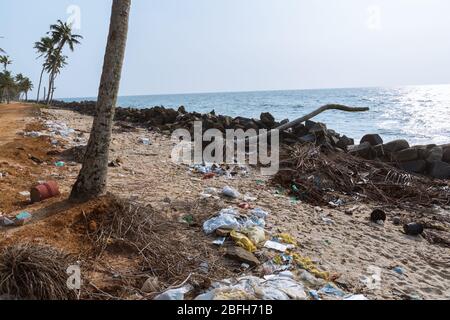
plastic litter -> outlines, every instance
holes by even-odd
[[[154,298],[154,300],[184,300],[184,295],[194,289],[191,285],[187,285],[181,288],[169,290],[161,294]]]
[[[319,293],[315,290],[309,290],[309,292],[308,293],[313,300],[317,300],[320,301],[321,299]]]
[[[342,300],[349,301],[364,301],[369,300],[368,298],[361,294],[357,295],[351,295],[344,297],[344,299]]]
[[[265,231],[263,228],[255,226],[255,227],[248,228],[248,229],[243,232],[250,240],[253,243],[257,245],[265,241],[266,239]]]
[[[282,252],[286,252],[288,250],[288,246],[285,245],[278,242],[272,241],[270,240],[265,243],[264,247],[270,249]]]
[[[250,213],[255,216],[261,219],[262,219],[266,220],[269,215],[269,213],[260,208],[254,208]]]
[[[13,221],[10,219],[6,217],[2,216],[0,216],[0,226],[5,226],[5,227],[14,225],[14,221]]]
[[[404,269],[400,267],[396,267],[392,270],[395,272],[400,275],[403,275],[404,273]]]
[[[24,212],[19,213],[15,218],[15,225],[20,226],[24,225],[25,224],[30,220],[31,220],[32,216],[30,213],[24,211]]]
[[[332,296],[339,298],[342,298],[346,296],[346,294],[341,290],[330,283],[326,285],[321,289],[320,288],[319,293],[322,294]]]
[[[234,209],[230,208],[223,210],[215,217],[206,221],[203,226],[204,232],[207,234],[211,234],[216,230],[221,228],[226,229],[237,229],[241,226],[237,219],[237,213]]]
[[[329,272],[319,271],[315,265],[310,258],[306,257],[302,257],[299,253],[295,253],[291,255],[293,256],[294,261],[298,266],[312,274],[317,277],[323,279],[327,281],[330,279],[330,274]]]
[[[58,167],[64,167],[65,166],[65,162],[61,161],[57,161],[59,162],[55,162],[55,166]]]
[[[139,137],[139,143],[143,144],[144,145],[151,145],[151,140],[148,138],[141,137],[140,139]]]
[[[289,244],[296,246],[297,244],[297,240],[296,242],[295,238],[288,234],[284,233],[277,235],[277,237],[280,241],[284,243]]]
[[[18,193],[20,194],[20,195],[24,197],[30,197],[30,192],[28,191],[23,191]]]
[[[237,245],[250,252],[254,253],[257,249],[253,242],[247,237],[243,234],[235,231],[234,229],[230,234],[231,237]]]
[[[306,300],[307,298],[303,285],[288,277],[277,275],[272,275],[265,279],[252,276],[239,278],[235,280],[228,279],[221,282],[213,284],[211,290],[197,297],[196,300],[280,300]]]
[[[231,198],[236,199],[240,197],[240,193],[232,187],[227,186],[223,188],[222,193],[225,196]]]
[[[226,240],[226,237],[222,237],[212,242],[215,245],[219,246],[223,246]]]

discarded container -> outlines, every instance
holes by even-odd
[[[424,231],[424,227],[422,224],[418,223],[411,223],[404,225],[404,230],[407,235],[416,236],[421,235]]]
[[[151,142],[149,138],[140,138],[139,140],[139,144],[140,143],[144,145],[151,145]]]
[[[49,181],[47,182],[39,185],[31,189],[30,193],[31,197],[31,202],[34,203],[40,202],[47,199],[57,196],[61,195],[60,194],[59,188],[57,182],[53,181]]]
[[[237,212],[232,209],[223,209],[219,214],[219,215],[206,221],[203,225],[204,232],[207,234],[211,234],[218,229],[238,229],[240,225],[237,219]]]
[[[377,209],[373,211],[371,215],[371,221],[376,223],[381,220],[381,221],[385,222],[386,220],[386,214],[383,210],[379,209]]]
[[[65,166],[65,162],[61,161],[57,161],[59,162],[55,162],[55,166],[58,167],[64,167]]]

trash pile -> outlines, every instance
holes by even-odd
[[[336,291],[340,290],[331,283],[337,276],[321,270],[316,265],[310,258],[302,256],[299,252],[297,240],[289,234],[270,235],[265,231],[267,217],[271,214],[261,208],[255,208],[239,205],[239,208],[231,207],[220,210],[217,214],[203,223],[203,231],[208,235],[217,237],[212,243],[225,249],[225,257],[240,263],[240,270],[244,272],[250,272],[252,276],[245,276],[235,279],[230,279],[214,283],[208,291],[197,297],[198,300],[253,300],[257,299],[272,300],[299,300],[328,298],[333,299],[342,299],[354,296],[344,293],[337,295],[326,291],[325,287],[333,287]],[[226,185],[222,191],[221,196],[239,200],[243,196],[236,190]],[[258,273],[259,277],[253,275]]]
[[[195,174],[199,174],[202,175],[204,180],[211,179],[216,177],[220,177],[222,176],[231,179],[235,177],[245,177],[249,174],[247,166],[241,165],[234,165],[220,164],[222,165],[214,164],[203,164],[201,165],[198,164],[190,166],[190,171]]]
[[[86,144],[87,140],[84,138],[82,133],[77,134],[75,129],[69,127],[65,122],[49,120],[45,120],[44,123],[46,130],[44,131],[36,131],[24,132],[24,136],[29,137],[35,138],[42,137],[48,137],[52,138],[51,142],[54,146],[60,144],[57,138],[61,138],[67,141],[72,145],[77,145]]]

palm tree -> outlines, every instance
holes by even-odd
[[[0,87],[1,97],[0,101],[1,101],[5,98],[8,104],[10,103],[11,99],[12,98],[16,95],[18,88],[17,90],[17,85],[13,77],[12,76],[10,71],[5,71],[2,73],[0,73]]]
[[[22,74],[18,74],[17,76],[16,74],[16,81],[19,97],[20,98],[21,93],[24,93],[25,95],[25,101],[28,101],[28,92],[33,89],[33,85],[31,81],[28,77],[24,77]]]
[[[52,101],[54,90],[55,92],[54,82],[56,78],[60,73],[62,68],[64,68],[67,64],[67,56],[62,55],[59,53],[55,51],[53,51],[47,58],[46,62],[44,64],[44,70],[53,75],[49,77],[49,84],[52,84],[49,88],[48,97],[47,103],[50,103]]]
[[[39,103],[41,85],[44,72],[46,68],[45,64],[48,60],[48,57],[52,54],[54,47],[54,42],[52,38],[48,37],[42,37],[41,40],[35,43],[34,47],[37,51],[38,55],[38,58],[45,57],[45,61],[44,61],[40,76],[36,101]]]
[[[106,192],[107,182],[108,161],[113,121],[119,88],[128,32],[129,12],[130,12],[131,0],[113,0],[110,23],[108,40],[105,55],[96,108],[97,112],[94,121],[82,168],[80,172],[77,180],[72,190],[70,198],[76,201],[84,201],[101,195]]]
[[[6,55],[2,55],[4,56],[0,56],[0,64],[2,64],[4,68],[4,72],[5,71],[7,70],[7,66],[12,64],[12,60],[10,60],[10,57]]]
[[[72,52],[76,44],[80,44],[79,38],[80,39],[84,38],[81,35],[73,34],[72,29],[70,25],[59,20],[58,20],[56,24],[51,25],[49,34],[50,34],[55,46],[55,51],[57,55],[61,54],[65,45],[67,44]],[[54,79],[56,72],[56,65],[51,71],[50,75],[49,88],[47,99],[47,105],[50,101],[51,94],[54,84]]]

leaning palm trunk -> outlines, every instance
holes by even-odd
[[[113,0],[108,40],[104,60],[104,62],[96,108],[96,114],[93,125],[82,168],[75,184],[72,190],[70,198],[76,201],[84,201],[101,195],[106,192],[107,180],[108,159],[115,108],[117,99],[127,38],[129,15],[131,0]]]
[[[36,98],[37,103],[39,103],[40,93],[41,86],[42,82],[43,75],[45,70],[45,67],[43,67],[40,75],[39,86],[38,85],[37,100]]]

